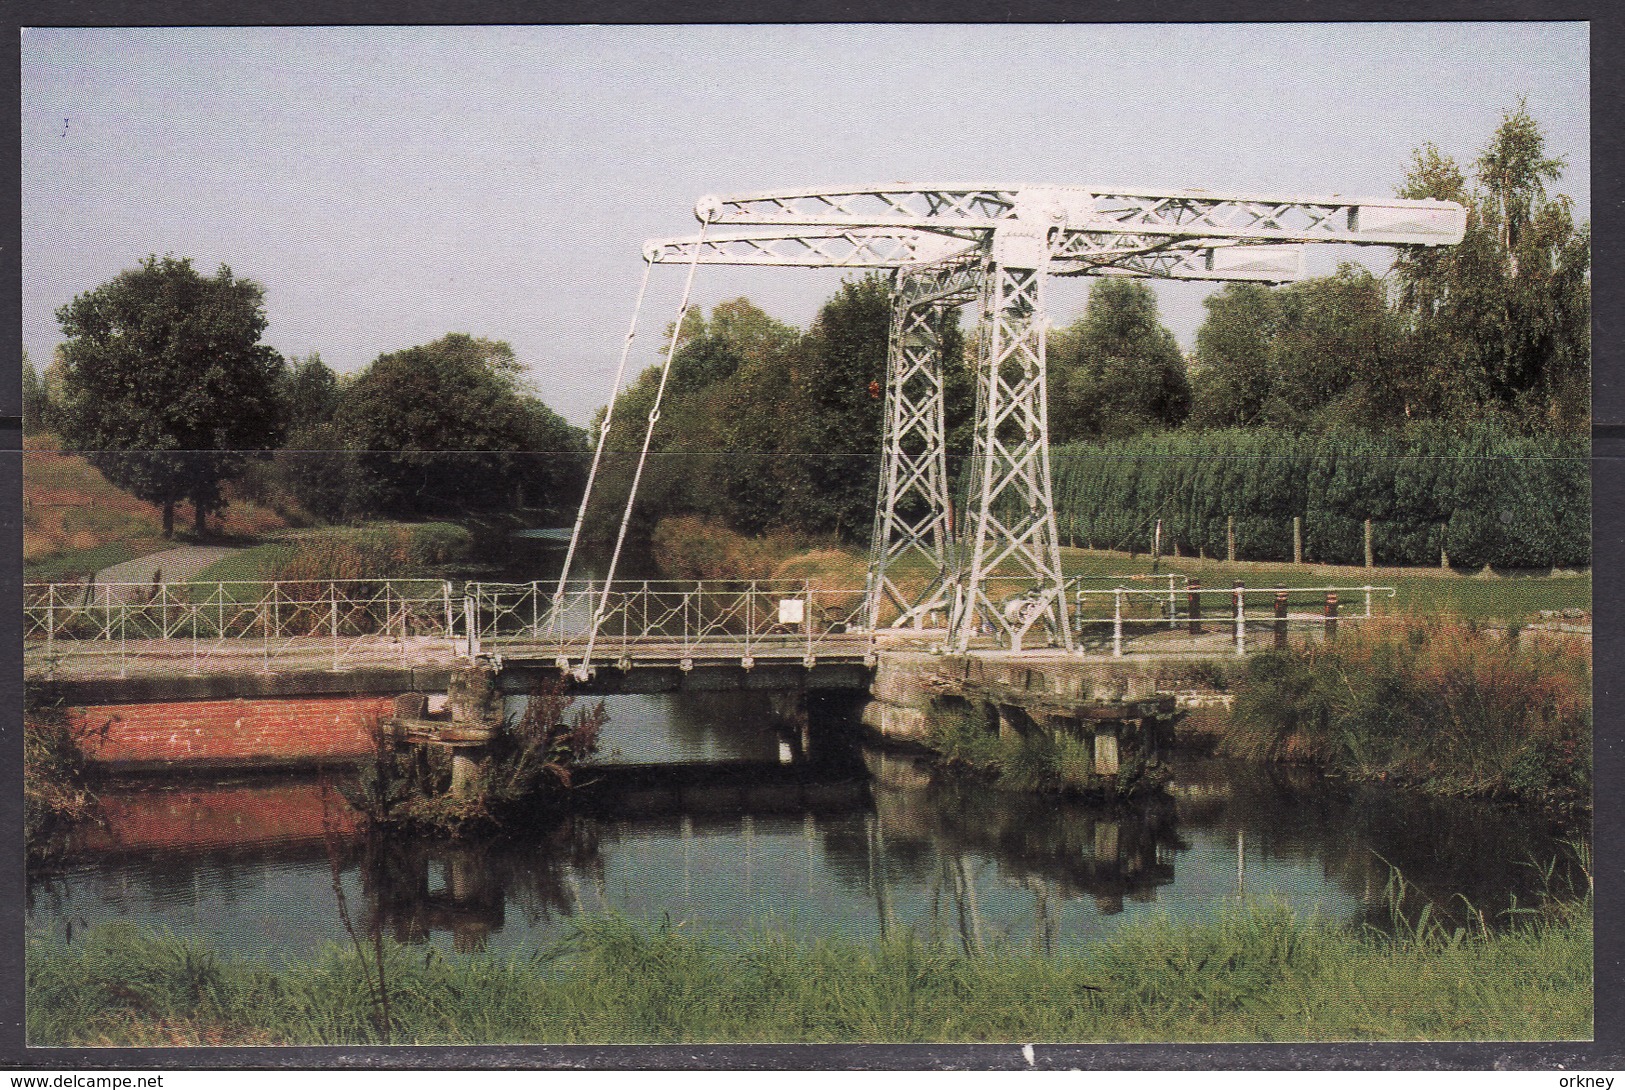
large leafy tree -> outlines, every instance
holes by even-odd
[[[1134,279],[1100,278],[1093,284],[1085,313],[1076,323],[1051,338],[1047,355],[1050,380],[1050,435],[1057,444],[1085,438],[1128,436],[1149,429],[1177,426],[1190,411],[1191,390],[1184,359],[1173,334],[1160,322],[1155,295],[1148,284]]]
[[[1406,411],[1401,327],[1389,307],[1385,283],[1360,266],[1345,263],[1333,276],[1317,278],[1276,290],[1253,284],[1232,284],[1205,300],[1209,315],[1197,332],[1192,425],[1200,427],[1270,426],[1317,431],[1384,428],[1402,419]]]
[[[285,365],[279,354],[259,341],[266,325],[262,287],[221,267],[213,277],[201,276],[187,259],[153,257],[57,310],[66,339],[60,348],[62,397],[53,410],[67,444],[78,449],[117,486],[162,508],[165,536],[173,534],[175,504],[186,499],[193,504],[195,533],[204,535],[206,516],[227,506],[221,485],[241,471],[252,453],[280,446],[285,422],[282,394]]]
[[[1410,326],[1408,367],[1417,411],[1463,422],[1494,415],[1528,431],[1583,432],[1588,420],[1590,349],[1590,228],[1574,220],[1570,198],[1547,191],[1562,175],[1564,160],[1547,155],[1544,135],[1521,103],[1502,123],[1474,163],[1472,183],[1457,164],[1431,144],[1416,152],[1399,196],[1458,200],[1469,209],[1467,233],[1456,247],[1402,252],[1394,265],[1401,309]]]
[[[579,476],[584,435],[520,386],[521,366],[508,343],[451,333],[431,343],[381,355],[342,389],[331,432],[356,452],[366,504],[389,514],[407,516],[490,511],[520,502],[567,503]]]

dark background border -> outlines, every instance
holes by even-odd
[[[1594,575],[1596,978],[1595,1042],[1554,1044],[1146,1045],[1036,1045],[1035,1066],[1041,1069],[1517,1069],[1620,1070],[1625,1065],[1625,808],[1609,787],[1625,782],[1625,735],[1621,726],[1625,649],[1619,637],[1625,605],[1625,378],[1620,359],[1621,270],[1622,210],[1620,109],[1625,83],[1614,61],[1625,55],[1625,10],[1607,3],[1524,0],[1260,0],[1256,2],[1003,0],[1000,4],[895,0],[883,7],[846,0],[675,0],[591,0],[571,5],[503,0],[351,0],[339,9],[313,0],[119,3],[106,0],[18,0],[0,7],[0,327],[12,332],[0,358],[0,521],[8,548],[0,549],[0,822],[14,848],[0,853],[0,1068],[414,1068],[1026,1070],[1029,1065],[1017,1045],[639,1046],[360,1047],[27,1049],[23,1041],[23,879],[21,833],[21,618],[20,293],[20,27],[31,26],[797,22],[1205,22],[1578,20],[1591,22],[1592,178],[1593,270],[1593,565]]]

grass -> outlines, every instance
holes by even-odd
[[[174,542],[163,539],[161,509],[118,489],[81,456],[63,452],[54,436],[27,436],[23,460],[24,552],[25,578],[32,580],[58,580],[94,572],[104,567],[170,547]],[[286,522],[267,506],[234,499],[224,516],[213,520],[212,531],[220,536],[245,537],[284,527]],[[182,504],[176,521],[190,524],[190,507]]]
[[[1160,790],[1167,782],[1166,768],[1131,751],[1126,752],[1118,774],[1108,777],[1095,774],[1092,742],[1067,730],[1034,726],[1025,732],[994,730],[989,723],[991,712],[984,706],[967,704],[957,707],[939,707],[931,713],[929,746],[949,769],[981,776],[1009,790],[1079,797],[1117,799]]]
[[[436,949],[383,942],[372,970],[363,949],[331,947],[308,962],[281,967],[224,957],[194,942],[116,924],[95,928],[71,943],[31,937],[26,961],[27,1033],[30,1045],[350,1044],[388,1039],[396,1043],[625,1042],[783,1042],[1573,1040],[1591,1037],[1593,1002],[1590,898],[1522,920],[1507,931],[1445,934],[1437,928],[1390,936],[1341,928],[1272,903],[1253,903],[1203,923],[1176,923],[1163,916],[1126,926],[1107,939],[1051,959],[1008,945],[978,954],[905,936],[885,941],[810,940],[767,931],[744,937],[700,935],[676,925],[641,926],[617,917],[580,918],[573,939],[554,950],[501,958],[487,954],[446,957]],[[368,975],[388,981],[390,1025],[380,1028]]]
[[[1524,574],[1487,577],[1439,569],[1409,568],[1367,568],[1351,566],[1243,562],[1163,557],[1157,566],[1160,573],[1175,573],[1202,580],[1205,586],[1226,588],[1236,580],[1250,587],[1391,586],[1397,590],[1396,598],[1374,600],[1374,611],[1404,610],[1436,614],[1450,614],[1474,620],[1530,621],[1542,610],[1592,609],[1592,581],[1590,572],[1574,575]],[[1125,554],[1069,548],[1062,550],[1063,571],[1067,576],[1151,574],[1152,562],[1148,556],[1129,557]]]
[[[1259,562],[1163,557],[1156,565],[1157,573],[1182,575],[1202,581],[1205,587],[1221,590],[1240,580],[1247,588],[1389,586],[1397,591],[1395,598],[1374,597],[1373,612],[1411,611],[1481,621],[1524,623],[1536,620],[1541,611],[1592,609],[1592,579],[1590,571],[1573,575],[1515,574],[1491,576],[1426,568],[1367,568],[1352,566]],[[1113,585],[1103,577],[1151,576],[1154,564],[1149,556],[1065,547],[1061,551],[1063,575],[1103,578],[1097,585],[1104,589]],[[912,556],[890,569],[895,582],[921,590],[929,577],[921,558]],[[1343,595],[1344,614],[1363,609],[1363,597]],[[1248,609],[1265,608],[1251,597]],[[1222,608],[1216,595],[1209,609]]]
[[[1589,808],[1591,791],[1591,678],[1589,646],[1560,638],[1524,638],[1515,643],[1504,635],[1454,618],[1414,614],[1361,626],[1325,643],[1252,656],[1234,687],[1236,704],[1221,736],[1220,748],[1246,758],[1308,761],[1352,778],[1394,780],[1440,794],[1520,799],[1579,814]]]
[[[286,541],[274,541],[238,550],[199,571],[190,581],[196,583],[207,583],[229,581],[261,581],[269,577],[269,573],[295,553],[295,545]]]

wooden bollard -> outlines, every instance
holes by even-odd
[[[1328,592],[1325,605],[1325,633],[1327,640],[1336,636],[1337,627],[1338,595],[1334,592]]]
[[[1188,583],[1187,590],[1189,625],[1188,631],[1191,636],[1200,635],[1202,631],[1201,618],[1201,602],[1200,598],[1201,584],[1199,580],[1192,580]]]
[[[1245,633],[1244,588],[1242,581],[1235,581],[1232,587],[1235,648],[1238,655],[1245,655]]]
[[[1288,604],[1288,592],[1284,589],[1277,588],[1274,600],[1274,645],[1276,650],[1285,650],[1287,646],[1288,626],[1287,616]]]

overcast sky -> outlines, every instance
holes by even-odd
[[[1207,26],[919,26],[25,30],[22,37],[24,345],[42,367],[60,337],[54,310],[153,253],[188,257],[207,274],[223,263],[266,286],[267,341],[288,356],[316,351],[339,372],[354,372],[379,355],[456,331],[510,341],[547,403],[581,424],[605,401],[640,274],[643,239],[697,231],[692,204],[703,193],[876,182],[1044,182],[1390,196],[1416,147],[1430,140],[1466,166],[1521,98],[1569,169],[1559,186],[1589,218],[1588,32],[1577,23]],[[745,294],[779,318],[805,326],[840,276],[813,271],[701,269],[695,298],[706,305]],[[675,307],[683,269],[658,267],[635,364],[647,364]],[[1189,348],[1210,285],[1160,284],[1165,322]],[[1087,282],[1066,281],[1051,291],[1053,317],[1065,324],[1081,311]],[[1327,248],[1310,259],[1314,273],[1356,256],[1383,271],[1389,250]]]

